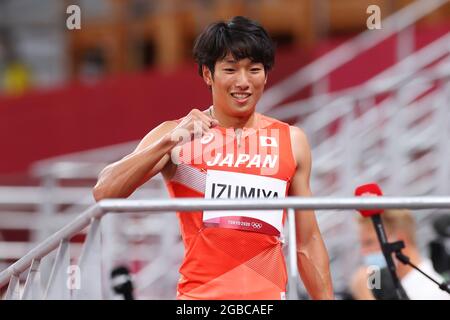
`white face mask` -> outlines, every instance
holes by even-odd
[[[387,264],[384,256],[382,252],[375,252],[366,255],[365,254],[363,258],[365,266],[376,266],[380,268],[382,268],[386,267]]]

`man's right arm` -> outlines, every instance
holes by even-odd
[[[141,141],[136,150],[122,159],[105,167],[100,173],[98,181],[93,190],[93,194],[96,202],[106,198],[125,198],[131,195],[136,189],[165,168],[171,158],[171,150],[177,145],[181,137],[185,141],[193,137],[201,136],[208,131],[213,126],[218,125],[217,120],[210,118],[206,113],[194,108],[180,123],[173,121],[166,121],[154,129]]]
[[[162,170],[170,159],[170,152],[178,142],[171,139],[171,132],[178,124],[174,121],[166,121],[154,129],[145,136],[134,151],[120,160],[109,165],[100,172],[98,180],[93,190],[93,194],[96,202],[106,198],[125,198],[132,194],[137,188]]]

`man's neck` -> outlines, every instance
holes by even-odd
[[[228,115],[224,113],[219,109],[211,105],[210,111],[210,115],[218,121],[220,126],[227,128],[257,128],[257,120],[258,116],[257,116],[256,112],[252,112],[249,116],[237,117]]]

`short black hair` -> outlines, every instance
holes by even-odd
[[[245,17],[237,16],[226,22],[222,21],[211,24],[198,36],[195,42],[193,50],[194,58],[198,65],[198,72],[202,77],[202,65],[207,66],[213,75],[216,62],[223,59],[230,53],[237,60],[248,58],[253,62],[262,63],[264,67],[265,73],[271,70],[274,64],[275,45],[266,31],[260,24]]]

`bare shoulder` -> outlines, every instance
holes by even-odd
[[[296,126],[289,126],[290,130],[290,132],[291,140],[297,144],[307,144],[308,142],[307,136],[305,132],[300,128]]]
[[[291,139],[292,151],[297,163],[301,163],[310,162],[310,147],[306,133],[300,128],[295,126],[290,126],[290,135]]]
[[[290,195],[303,196],[310,196],[311,194],[310,185],[309,187],[310,182],[311,166],[312,166],[311,159],[311,153],[306,133],[300,128],[295,126],[289,126],[290,132],[290,136],[292,152],[294,158],[296,162],[296,171],[292,181],[291,187],[289,191]]]
[[[163,122],[153,129],[148,133],[146,135],[140,142],[137,147],[135,151],[138,151],[157,141],[167,134],[172,130],[178,125],[178,122],[173,120],[168,120],[170,121],[165,121]]]

